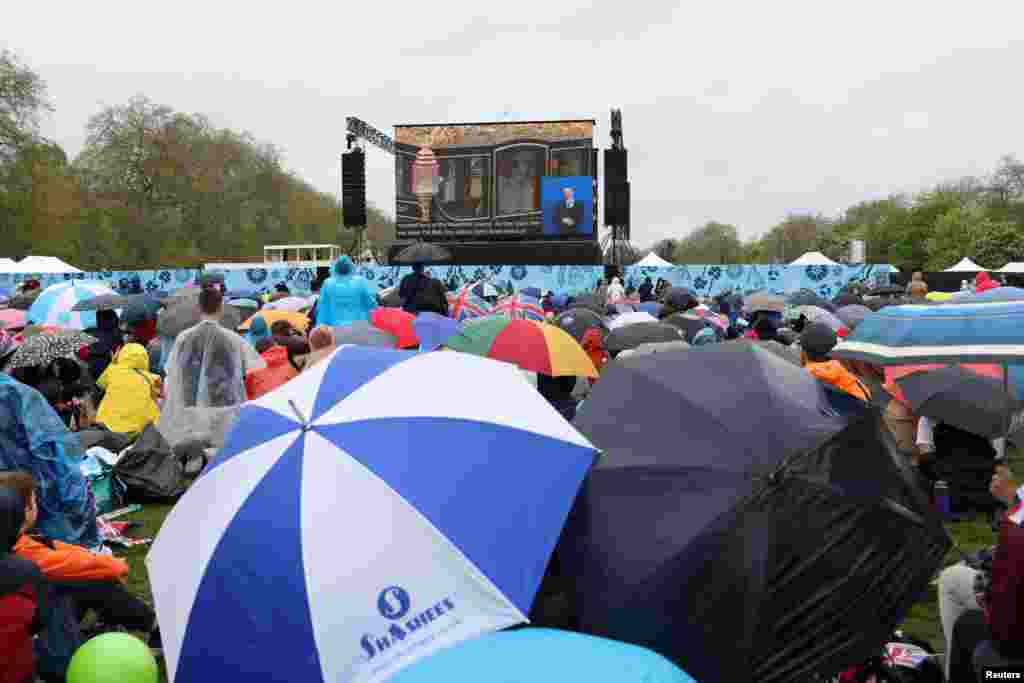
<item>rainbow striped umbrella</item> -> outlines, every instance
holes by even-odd
[[[559,327],[527,320],[511,320],[501,317],[493,316],[464,324],[462,333],[447,340],[445,346],[453,350],[512,363],[524,370],[552,376],[572,376],[597,377],[598,373],[591,359],[575,339]]]
[[[516,294],[499,300],[493,312],[513,320],[525,320],[544,321],[546,316],[542,306],[539,300],[522,294]]]

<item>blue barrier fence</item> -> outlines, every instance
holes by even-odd
[[[785,267],[781,265],[730,265],[697,265],[656,268],[631,266],[624,268],[625,285],[638,287],[647,276],[655,283],[660,277],[677,286],[686,286],[701,296],[711,296],[730,291],[742,293],[764,290],[782,294],[809,288],[828,299],[852,281],[861,282],[869,286],[887,285],[892,268],[886,265]],[[71,279],[99,281],[121,293],[171,292],[195,280],[204,272],[223,273],[228,290],[247,292],[267,291],[282,283],[297,295],[308,294],[316,273],[315,269],[268,264],[244,269],[188,269],[96,272],[52,275],[33,273],[0,273],[0,290],[10,290],[25,279],[38,279],[44,287]],[[604,273],[604,266],[434,266],[428,269],[451,289],[486,278],[503,291],[510,293],[528,287],[569,294],[591,291]],[[381,290],[394,286],[412,269],[406,266],[359,266],[359,272]]]

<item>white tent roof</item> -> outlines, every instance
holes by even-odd
[[[827,257],[820,252],[813,251],[806,253],[788,265],[793,266],[822,265],[841,265]]]
[[[1006,265],[1002,268],[997,271],[998,272],[1020,273],[1024,273],[1024,262],[1011,262]]]
[[[653,252],[651,252],[634,265],[644,267],[673,267],[674,264],[665,260]]]
[[[942,272],[975,272],[986,271],[986,269],[977,264],[965,256],[960,262]]]
[[[8,258],[0,258],[0,272],[10,273],[19,272],[17,262],[12,259]]]
[[[21,272],[32,273],[43,273],[47,274],[62,273],[73,273],[84,272],[79,269],[55,257],[41,256],[27,256],[22,261],[18,262],[17,267]]]

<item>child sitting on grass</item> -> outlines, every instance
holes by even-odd
[[[128,630],[149,633],[149,646],[157,651],[161,648],[160,635],[152,608],[128,591],[124,585],[129,569],[124,561],[111,556],[94,553],[82,547],[29,534],[36,521],[37,512],[35,496],[36,483],[28,472],[0,472],[0,489],[12,491],[25,507],[25,520],[13,549],[16,555],[37,565],[56,591],[72,598],[80,621],[88,610],[94,610],[105,627],[121,627]]]

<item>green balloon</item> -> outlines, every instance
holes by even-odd
[[[148,646],[138,638],[125,633],[105,633],[93,638],[81,646],[73,656],[66,674],[66,683],[158,683],[159,677],[157,664]]]

